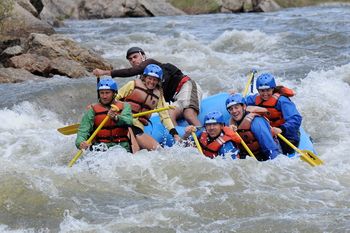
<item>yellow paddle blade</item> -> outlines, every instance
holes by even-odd
[[[306,162],[312,166],[316,166],[324,164],[324,162],[320,159],[312,152],[308,150],[301,150],[299,149],[295,146],[287,139],[282,135],[280,134],[276,135],[280,138],[287,144],[297,152],[300,154],[301,161],[302,160]]]
[[[324,164],[324,162],[315,155],[312,151],[308,150],[301,150],[301,152],[302,152],[300,157],[301,159],[302,160],[308,163],[312,166],[318,166]]]
[[[67,135],[76,134],[79,128],[80,124],[72,124],[74,125],[65,126],[67,127],[58,128],[57,130],[61,133],[65,135]]]
[[[254,77],[254,76],[257,72],[256,70],[252,70],[248,79],[248,81],[246,85],[245,84],[245,88],[243,92],[243,96],[245,97],[247,95],[249,87],[251,84]]]

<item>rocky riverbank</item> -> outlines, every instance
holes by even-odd
[[[185,12],[173,6],[165,0],[156,0],[152,1],[142,0],[91,0],[87,1],[81,0],[2,0],[0,4],[0,83],[12,83],[38,79],[49,78],[55,75],[63,75],[72,78],[77,78],[89,76],[94,68],[113,69],[111,64],[94,51],[83,47],[71,39],[55,33],[54,27],[61,25],[65,19],[89,19],[119,17],[143,17],[186,14]],[[218,7],[217,12],[249,12],[274,11],[280,9],[280,5],[275,0],[214,0]]]

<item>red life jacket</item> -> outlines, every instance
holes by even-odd
[[[274,127],[278,127],[283,124],[285,123],[282,113],[275,108],[276,105],[280,96],[285,96],[289,98],[290,97],[294,96],[295,94],[293,90],[283,86],[277,86],[274,91],[273,95],[266,101],[263,100],[260,95],[257,96],[255,100],[255,105],[266,108],[267,109],[269,113],[269,114],[265,116],[270,120],[270,125]]]
[[[159,90],[159,89],[150,90],[146,88],[146,87],[141,79],[137,79],[136,81],[135,79],[135,86],[133,91],[132,91],[130,95],[126,96],[123,100],[123,101],[128,102],[131,106],[132,111],[133,113],[137,113],[145,111],[152,110],[156,108],[160,98],[161,94]],[[140,122],[145,125],[148,125],[149,117],[150,119],[151,114],[150,114],[143,116],[139,117]]]
[[[237,131],[241,137],[258,160],[267,160],[266,156],[261,153],[261,149],[259,144],[256,138],[251,130],[251,124],[254,119],[256,116],[260,116],[264,117],[264,119],[268,121],[266,117],[267,109],[259,107],[253,106],[248,106],[247,109],[249,113],[245,115],[243,119],[239,125],[237,129]],[[240,143],[238,146],[240,150],[240,153],[245,156],[249,154],[248,153]],[[234,123],[231,117],[230,124]],[[271,134],[273,137],[273,134],[271,130]]]
[[[242,141],[241,140],[233,130],[228,127],[224,127],[222,131],[224,135],[221,135],[213,141],[209,142],[209,137],[207,132],[205,131],[202,133],[199,139],[200,144],[202,148],[204,155],[208,157],[213,158],[217,156],[220,149],[226,142],[231,141],[235,144],[235,145],[240,143]]]
[[[128,134],[128,127],[125,127],[117,126],[115,121],[113,119],[109,119],[99,132],[97,134],[94,140],[94,141],[99,142],[109,143],[112,142],[117,143],[122,142],[129,141]],[[98,127],[105,118],[106,117],[109,110],[108,108],[107,108],[103,105],[99,103],[92,105],[93,111],[95,112],[94,125],[94,130]],[[124,106],[123,102],[118,101],[113,103],[119,108],[119,113],[121,112]]]

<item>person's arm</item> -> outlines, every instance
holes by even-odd
[[[289,99],[287,97],[281,96],[278,101],[276,107],[276,109],[282,112],[283,117],[285,121],[286,122],[279,127],[286,136],[293,135],[297,135],[298,132],[301,125],[302,119],[302,117],[298,111],[295,104]]]
[[[85,141],[89,138],[93,130],[94,122],[94,116],[95,116],[94,112],[92,108],[89,108],[84,114],[81,121],[80,126],[77,133],[77,137],[75,143],[76,146],[79,150],[80,148],[80,144]]]
[[[130,81],[127,83],[119,89],[115,99],[118,100],[122,99],[131,94],[132,90],[133,91],[135,87],[135,83],[134,81]]]
[[[112,78],[117,77],[131,77],[137,75],[143,74],[144,70],[147,65],[152,64],[161,65],[161,63],[153,59],[146,59],[145,61],[141,62],[139,66],[129,68],[114,70],[111,71],[111,76]]]
[[[164,111],[159,112],[159,114],[162,124],[167,128],[169,132],[172,136],[177,135],[178,135],[178,132],[177,132],[171,119],[168,111],[166,110]],[[157,108],[162,108],[167,106],[167,105],[163,96],[164,95],[162,95],[159,100],[157,106]]]
[[[245,97],[247,107],[248,106],[255,106],[256,104],[255,105],[255,100],[258,94],[253,94],[255,95],[249,95]]]
[[[224,156],[224,157],[228,155],[231,156],[232,159],[236,159],[236,158],[239,153],[239,149],[236,147],[235,146],[232,141],[229,141],[225,143],[220,147],[220,149],[218,153],[220,156]]]
[[[116,124],[118,126],[126,126],[124,125],[131,126],[133,124],[133,120],[131,108],[130,104],[124,102],[124,107],[122,111],[119,115],[117,115],[118,120]]]
[[[278,146],[276,142],[273,138],[271,134],[271,131],[270,126],[268,121],[261,117],[255,117],[253,121],[252,120],[251,128],[252,132],[256,138],[259,144],[263,154],[268,156],[271,160],[278,156],[277,155],[281,153]]]

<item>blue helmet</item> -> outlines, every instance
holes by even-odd
[[[162,81],[163,73],[163,71],[161,67],[157,65],[153,64],[149,64],[149,66],[148,64],[144,70],[143,74],[149,76],[151,76],[157,78],[161,81]]]
[[[246,104],[245,98],[241,95],[243,94],[238,93],[233,95],[232,95],[227,98],[226,103],[226,108],[228,109],[232,106],[238,104]]]
[[[205,115],[204,121],[204,125],[216,123],[221,124],[225,124],[224,118],[221,112],[215,111],[213,112],[209,112],[209,113]]]
[[[104,78],[106,79],[101,79],[97,86],[97,90],[99,91],[100,90],[111,90],[115,92],[118,90],[117,83],[111,78]]]
[[[257,90],[264,89],[276,88],[276,84],[275,79],[273,75],[269,73],[263,73],[257,78],[256,85]]]

